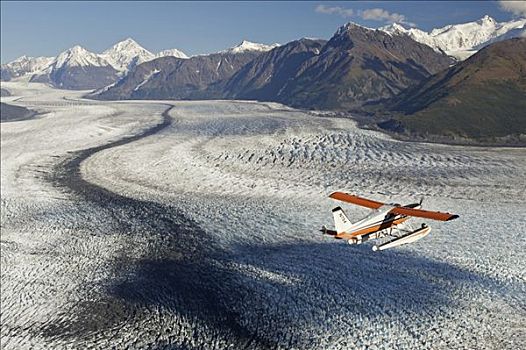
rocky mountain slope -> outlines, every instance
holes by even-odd
[[[416,28],[405,29],[401,24],[393,24],[380,29],[392,35],[406,35],[419,42],[426,44],[438,51],[443,51],[461,60],[468,57],[479,49],[491,43],[515,37],[522,37],[526,36],[526,19],[517,19],[506,22],[499,22],[487,15],[476,21],[461,24],[449,25],[426,32]]]
[[[213,98],[220,96],[206,90],[213,84],[228,79],[240,69],[263,52],[262,46],[247,45],[246,41],[236,47],[213,54],[196,56],[186,59],[167,57],[160,58],[138,65],[123,78],[111,86],[105,87],[91,96],[100,99],[182,99]],[[264,49],[271,49],[270,45]]]
[[[371,102],[392,97],[406,88],[443,69],[447,68],[451,61],[446,55],[436,52],[429,47],[419,43],[406,36],[392,36],[382,31],[370,29],[350,23],[338,29],[335,34],[320,50],[318,54],[306,60],[297,71],[293,80],[286,85],[273,100],[304,108],[356,110]]]
[[[302,40],[293,41],[261,55],[248,64],[243,67],[229,79],[220,83],[213,87],[222,98],[250,99],[259,100],[276,100],[288,84],[293,84],[299,73],[302,65],[308,60],[318,55],[321,49],[326,42],[325,40],[301,39]]]
[[[429,135],[456,140],[471,139],[493,143],[526,143],[526,38],[514,38],[487,46],[468,59],[426,80],[419,85],[406,91],[391,101],[387,108],[402,114],[380,126],[408,134]]]

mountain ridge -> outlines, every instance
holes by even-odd
[[[411,28],[407,29],[403,25],[396,23],[378,28],[392,35],[406,35],[417,41],[425,44],[438,51],[443,51],[459,60],[463,60],[485,46],[496,41],[511,38],[509,34],[514,32],[514,36],[526,36],[526,19],[521,18],[505,22],[498,22],[490,16],[486,15],[478,20],[470,22],[457,24],[447,25],[443,27],[433,29],[429,32],[424,31],[417,28]]]
[[[164,57],[174,57],[180,59],[189,59],[187,55],[179,49],[168,49],[155,53],[148,51],[130,37],[118,42],[99,54],[87,50],[78,44],[60,53],[55,57],[28,57],[24,56],[1,66],[1,80],[7,81],[13,79],[26,77],[29,81],[49,83],[59,88],[78,89],[98,89],[116,82],[121,77],[125,75],[137,65]],[[269,45],[254,43],[245,40],[238,45],[220,52],[201,56],[226,53],[231,54],[242,54],[252,52],[265,52],[279,45],[277,44]],[[70,72],[66,72],[69,68]]]
[[[402,25],[396,23],[389,26],[381,27],[377,29],[387,33],[392,36],[407,36],[418,42],[426,44],[439,52],[443,51],[459,60],[465,59],[478,50],[486,45],[497,41],[519,36],[526,36],[526,19],[522,18],[499,23],[487,15],[478,20],[466,23],[452,24],[426,32],[416,28],[407,29]],[[178,49],[163,50],[157,53],[153,53],[145,49],[131,38],[126,38],[100,53],[95,53],[85,50],[84,57],[68,62],[87,61],[92,63],[88,65],[71,64],[76,67],[81,66],[106,67],[93,69],[100,71],[105,70],[109,78],[103,78],[100,83],[93,84],[96,79],[91,79],[93,83],[83,84],[80,80],[75,85],[79,88],[100,88],[115,75],[120,77],[126,74],[137,65],[165,56],[170,56],[184,59],[189,57]],[[5,81],[28,76],[28,80],[49,82],[56,86],[69,86],[65,82],[61,83],[51,80],[52,62],[73,47],[63,52],[56,57],[29,57],[23,56],[13,61],[1,65],[0,78]],[[217,52],[216,54],[226,53],[267,52],[275,48],[278,44],[267,45],[255,43],[243,40],[240,44],[231,48]],[[339,28],[339,30],[353,26],[373,30],[353,23],[349,23]]]
[[[207,55],[194,56],[187,59],[183,59],[172,57],[162,57],[139,65],[132,70],[128,74],[111,86],[106,87],[89,95],[93,98],[110,100],[115,99],[189,99],[208,98],[204,91],[212,84],[228,78],[262,52],[256,51],[248,51],[244,52],[226,52]]]
[[[279,102],[302,108],[333,109],[359,109],[364,103],[381,98],[388,98],[426,77],[448,66],[452,62],[445,55],[434,51],[430,48],[407,37],[392,37],[384,32],[350,23],[339,28],[329,41],[323,41],[323,45],[311,46],[322,41],[310,41],[306,39],[289,43],[261,55],[222,85],[226,88],[223,98],[248,99],[252,98]],[[292,57],[282,58],[280,52],[288,49],[295,59],[303,58],[292,64]],[[283,62],[287,62],[288,75],[283,77]],[[308,46],[298,49],[301,42],[304,46],[309,42]]]

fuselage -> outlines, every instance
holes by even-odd
[[[337,233],[336,238],[349,239],[355,239],[365,235],[385,230],[398,225],[409,219],[408,216],[391,213],[391,210],[398,205],[386,205],[374,210],[364,218],[352,224],[352,226],[343,232]],[[405,207],[419,209],[421,204],[416,203],[414,204],[406,205]]]

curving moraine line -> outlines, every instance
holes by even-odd
[[[236,298],[237,289],[235,277],[221,265],[229,257],[198,225],[174,207],[154,202],[128,198],[86,181],[82,176],[80,168],[82,162],[96,153],[107,149],[124,145],[158,133],[173,124],[169,112],[174,106],[170,105],[162,114],[163,120],[154,126],[135,135],[102,145],[71,153],[69,157],[56,166],[49,179],[54,185],[69,192],[80,201],[87,202],[106,216],[112,218],[108,234],[117,232],[133,239],[134,235],[148,238],[148,245],[138,257],[124,250],[114,261],[111,275],[116,277],[108,283],[106,299],[96,305],[90,304],[83,310],[75,310],[76,315],[71,323],[45,327],[43,335],[55,338],[83,338],[87,341],[96,334],[125,325],[129,328],[128,322],[144,309],[158,308],[167,309],[177,318],[190,319],[195,325],[194,334],[183,340],[185,335],[176,335],[175,342],[186,348],[196,346],[196,336],[202,336],[205,344],[207,338],[222,346],[233,343],[236,348],[269,348],[274,346],[256,336],[239,324],[237,315],[229,303]],[[173,334],[161,328],[146,331],[164,333],[164,339],[173,339]],[[170,342],[165,340],[158,344],[149,344],[153,348],[170,347]],[[137,333],[143,331],[143,325],[136,328]],[[199,334],[200,327],[207,330]],[[222,344],[216,339],[222,339]]]

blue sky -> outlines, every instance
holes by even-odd
[[[294,2],[271,1],[265,2],[103,2],[99,1],[83,2],[11,2],[1,0],[1,61],[4,63],[22,55],[37,56],[54,56],[77,43],[91,51],[100,52],[120,40],[131,37],[147,49],[153,52],[169,48],[178,48],[189,55],[213,52],[235,45],[244,39],[264,43],[283,43],[303,37],[329,38],[342,24],[351,21],[371,27],[378,27],[395,20],[427,30],[449,24],[477,20],[487,13],[499,21],[509,20],[514,17],[526,15],[522,8],[525,2],[512,3],[504,9],[501,3],[494,1],[437,1],[433,2],[415,1],[375,1],[327,2],[322,1]]]

